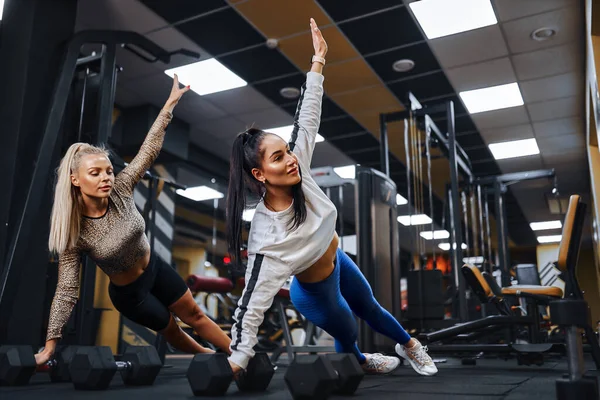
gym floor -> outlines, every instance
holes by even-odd
[[[548,400],[556,398],[554,381],[567,371],[566,360],[548,361],[542,366],[518,366],[516,360],[479,359],[476,366],[463,366],[458,358],[446,358],[446,363],[438,364],[439,372],[435,377],[420,377],[407,365],[402,365],[389,376],[365,376],[354,398],[400,399],[405,400],[419,399],[444,400],[464,399],[473,400],[530,400],[534,398]],[[129,400],[133,398],[146,400],[159,399],[193,398],[185,373],[191,357],[166,358],[166,367],[160,374],[152,387],[125,387],[118,373],[107,391],[95,392],[77,392],[77,399],[104,399],[110,396],[112,400]],[[5,399],[36,400],[42,398],[47,400],[73,398],[73,389],[71,383],[51,384],[46,376],[42,374],[33,377],[30,385],[23,387],[0,388],[0,397]],[[227,395],[241,398],[292,399],[283,379],[286,369],[285,365],[280,365],[266,393],[252,394],[244,394],[239,392],[235,384],[231,385]],[[600,379],[600,371],[595,371],[591,357],[586,359],[587,375]]]

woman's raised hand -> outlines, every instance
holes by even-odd
[[[314,54],[320,57],[325,58],[328,48],[327,44],[323,36],[314,19],[310,17],[310,24],[313,44],[315,52]]]
[[[172,112],[175,106],[177,105],[183,94],[190,90],[190,85],[180,88],[179,85],[178,75],[174,74],[173,80],[173,84],[171,92],[166,104],[164,108]]]

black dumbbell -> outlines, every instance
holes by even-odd
[[[220,396],[226,393],[234,377],[226,354],[222,353],[216,353],[212,354],[196,354],[191,362],[187,372],[187,377],[194,396]],[[266,353],[256,353],[249,363],[246,371],[242,372],[236,381],[239,390],[245,392],[260,392],[266,390],[274,374],[275,369]]]
[[[155,347],[151,346],[129,346],[121,357],[121,361],[115,361],[110,348],[106,346],[79,348],[73,357],[70,366],[71,379],[76,390],[103,390],[107,389],[116,372],[120,371],[124,384],[139,386],[153,384],[162,367],[162,363]]]
[[[17,346],[10,346],[6,345],[0,347],[0,385],[14,386],[21,385],[27,385],[34,373],[48,372],[52,382],[70,382],[69,364],[73,356],[77,349],[77,346],[58,346],[55,352],[54,358],[45,364],[40,366],[36,366],[35,358],[33,348],[25,345]]]
[[[350,395],[355,392],[364,376],[364,372],[353,354],[338,354],[297,356],[285,374],[284,379],[293,399],[298,400],[310,399],[325,400],[332,394]]]

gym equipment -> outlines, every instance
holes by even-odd
[[[380,142],[382,169],[386,175],[390,175],[389,168],[387,130],[387,124],[404,120],[405,124],[405,131],[408,124],[407,119],[414,125],[426,133],[426,145],[432,144],[432,139],[449,160],[450,170],[450,184],[448,188],[448,218],[446,225],[450,234],[450,243],[464,243],[463,229],[460,218],[459,179],[459,173],[468,181],[472,180],[473,176],[471,164],[468,156],[456,141],[455,127],[454,102],[449,100],[439,104],[423,107],[415,96],[409,92],[406,98],[406,110],[397,112],[380,114]],[[466,285],[459,271],[462,261],[462,249],[460,245],[450,248],[453,280],[457,290],[452,302],[453,310],[453,317],[464,323],[468,318]],[[439,128],[429,115],[444,112],[447,128]],[[419,208],[419,200],[424,196],[416,196],[416,200],[409,205]],[[405,148],[409,148],[409,142],[405,133]],[[416,154],[413,150],[413,155],[421,157],[421,153]],[[424,211],[424,207],[421,206],[420,211]],[[433,209],[434,203],[428,208]],[[410,175],[409,169],[406,175]]]
[[[365,374],[353,354],[328,354],[326,355],[310,355],[297,357],[287,370],[284,379],[287,387],[295,400],[309,399],[314,400],[324,400],[334,393],[342,395],[352,395],[357,389]]]
[[[579,288],[575,272],[583,223],[584,206],[577,194],[571,198],[563,226],[562,238],[560,246],[558,266],[567,276],[567,283],[565,300],[561,288],[535,285],[516,285],[500,288],[489,274],[480,272],[476,266],[466,264],[462,269],[464,276],[474,292],[482,302],[489,302],[495,305],[501,315],[489,316],[444,330],[418,335],[423,343],[427,343],[430,351],[509,353],[515,353],[520,364],[528,365],[533,364],[540,365],[543,361],[542,353],[551,353],[565,354],[565,343],[545,343],[541,334],[539,305],[550,305],[552,323],[568,327],[579,326],[585,329],[589,346],[597,368],[600,369],[600,348],[596,337],[588,322],[587,305],[582,306],[583,294]],[[433,342],[446,342],[458,339],[469,340],[477,338],[483,334],[493,332],[503,326],[511,328],[511,336],[508,344],[454,344],[432,345]],[[581,336],[573,332],[565,338],[569,354],[570,364],[574,372],[572,381],[581,381],[580,368],[574,365],[581,362]],[[526,317],[515,311],[507,303],[508,298],[527,299]],[[515,331],[517,326],[526,326],[529,344],[513,344]]]
[[[55,358],[49,361],[44,365],[38,367],[35,362],[34,353],[32,347],[24,345],[18,346],[10,346],[6,345],[0,347],[0,385],[14,386],[23,385],[27,385],[34,373],[48,372],[52,382],[68,382],[71,378],[69,371],[69,365],[73,356],[77,349],[77,346],[60,346],[56,349]]]
[[[194,396],[220,396],[226,393],[234,377],[226,354],[222,353],[216,353],[212,354],[196,354],[190,364],[186,375]],[[261,392],[266,390],[275,372],[275,368],[271,363],[266,353],[256,353],[249,363],[247,369],[239,375],[236,384],[239,390],[245,392]]]
[[[592,353],[597,369],[600,369],[600,349],[597,338],[590,324],[590,312],[577,281],[576,270],[585,216],[585,205],[577,194],[570,197],[568,210],[563,229],[563,239],[560,246],[557,265],[565,274],[565,289],[566,293],[565,298],[550,302],[550,315],[553,323],[565,328],[565,340],[567,348],[568,375],[556,380],[556,392],[558,400],[585,399],[600,399],[597,377],[593,376],[589,377],[584,376],[584,364],[582,344],[582,336],[578,329],[584,329],[588,342],[592,349]],[[572,236],[565,236],[565,232],[573,232]]]
[[[116,372],[120,370],[123,381],[127,385],[141,386],[153,384],[162,367],[159,355],[155,347],[151,346],[132,346],[127,348],[119,361],[115,361],[110,348],[105,346],[79,348],[73,357],[70,366],[71,379],[76,390],[103,390],[107,389]]]

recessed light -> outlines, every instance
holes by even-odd
[[[402,59],[394,62],[392,66],[393,70],[397,72],[405,72],[409,71],[413,69],[415,64],[413,60],[407,59]]]
[[[180,195],[195,201],[202,201],[214,199],[219,199],[224,197],[224,194],[218,191],[206,186],[198,186],[196,187],[191,187],[184,190],[180,189],[176,189],[176,193]]]
[[[166,75],[173,78],[174,74],[178,74],[179,82],[184,85],[191,85],[191,90],[201,95],[205,95],[241,87],[248,83],[239,77],[215,59],[209,59],[178,67],[170,69],[164,71]]]
[[[473,114],[523,105],[524,102],[517,82],[513,83],[472,90],[460,92],[460,96],[470,114]]]
[[[401,195],[399,194],[397,194],[396,197],[396,201],[397,205],[403,205],[408,204],[408,200]]]
[[[543,230],[554,229],[558,229],[562,228],[562,224],[560,220],[553,220],[555,221],[535,222],[530,223],[530,226],[533,231]]]
[[[289,126],[278,127],[274,128],[264,129],[265,132],[271,133],[276,135],[282,138],[285,142],[289,142],[291,138],[292,130],[293,132],[294,126],[292,125],[287,125]],[[315,141],[315,143],[319,143],[324,141],[325,140],[323,136],[319,134],[317,134]]]
[[[535,138],[520,140],[496,143],[492,143],[488,146],[495,159],[498,160],[520,157],[538,154],[540,152]]]
[[[275,49],[278,47],[279,43],[278,39],[274,38],[270,38],[266,40],[266,44],[267,48],[271,49]]]
[[[450,233],[446,230],[437,230],[433,231],[424,231],[420,233],[420,236],[427,240],[438,239],[446,239],[450,237]]]
[[[490,0],[422,0],[409,3],[410,7],[415,16],[429,40],[458,33],[480,28],[498,23],[493,9]]]
[[[554,28],[544,27],[534,30],[531,35],[531,38],[537,41],[543,41],[547,40],[556,35],[557,31]]]
[[[398,216],[397,219],[402,225],[406,226],[413,225],[413,226],[417,225],[421,225],[430,224],[432,221],[430,217],[424,214],[416,214],[411,216],[409,215]]]
[[[300,95],[300,91],[298,88],[292,87],[285,87],[280,90],[280,95],[285,98],[288,99],[295,99],[299,97]]]
[[[541,243],[551,243],[560,242],[562,237],[562,235],[549,235],[547,236],[541,236],[537,237],[538,242]]]
[[[438,247],[443,250],[446,251],[450,250],[450,243],[441,243],[437,245],[439,246]],[[461,244],[461,249],[467,249],[467,245],[464,243]],[[454,244],[454,249],[456,249],[456,244]]]

